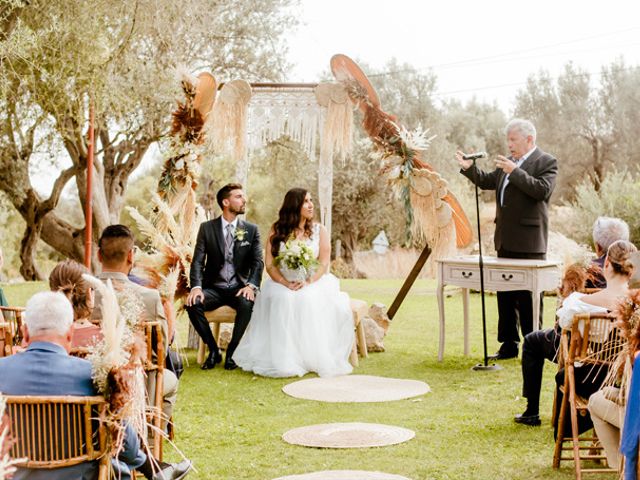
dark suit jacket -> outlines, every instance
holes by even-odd
[[[53,343],[43,342],[34,342],[23,352],[0,359],[0,392],[9,395],[57,395],[90,396],[97,395],[91,376],[92,368],[90,362],[76,357],[69,356],[62,346]],[[75,466],[48,470],[35,470],[19,468],[14,476],[14,480],[58,480],[79,479],[86,480],[99,478],[97,462],[87,462]],[[140,466],[147,458],[141,451],[138,438],[131,426],[127,428],[124,449],[119,455],[119,459],[133,468]],[[131,478],[124,472],[123,478]]]
[[[212,288],[224,263],[224,242],[221,216],[215,219],[202,223],[199,229],[190,272],[190,287]],[[234,267],[238,278],[243,285],[250,283],[256,286],[260,286],[264,265],[260,236],[256,225],[239,219],[236,230],[241,229],[247,232],[242,240],[236,239],[234,243]]]
[[[473,182],[477,182],[478,187],[485,190],[496,190],[496,227],[494,239],[496,251],[504,250],[522,253],[546,253],[548,237],[548,204],[555,185],[557,170],[557,160],[537,147],[520,167],[515,169],[509,176],[509,180],[504,193],[504,205],[500,205],[500,192],[506,175],[502,169],[496,169],[491,172],[485,172],[474,166],[460,172]]]

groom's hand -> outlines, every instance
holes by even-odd
[[[191,289],[186,301],[187,305],[188,306],[192,306],[199,302],[203,302],[205,297],[204,298],[204,293],[200,287],[195,287]]]
[[[241,296],[245,298],[250,301],[254,301],[255,299],[255,294],[253,289],[251,286],[247,285],[239,290],[236,295],[237,296]]]

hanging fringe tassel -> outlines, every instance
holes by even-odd
[[[248,151],[254,151],[262,148],[267,144],[279,139],[284,135],[299,143],[305,152],[311,160],[316,160],[316,140],[322,118],[314,93],[310,90],[297,90],[272,88],[254,92],[249,105],[248,122],[247,130],[248,134]]]
[[[456,232],[452,209],[445,199],[448,192],[447,183],[439,174],[434,171],[426,169],[411,169],[409,196],[413,212],[413,220],[411,227],[414,238],[422,238],[434,249],[430,258],[435,259],[444,258],[453,254],[456,246]],[[432,260],[429,267],[434,274],[434,264]]]
[[[326,112],[321,134],[320,161],[318,171],[318,198],[320,209],[321,223],[330,228],[331,222],[332,188],[333,184],[333,160],[337,157],[344,163],[351,151],[353,135],[353,106],[344,87],[336,83],[320,83],[315,90],[316,99],[319,105],[326,108]]]

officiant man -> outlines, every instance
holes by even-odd
[[[209,349],[209,354],[201,369],[211,369],[223,359],[204,313],[226,305],[236,309],[236,317],[231,340],[227,348],[224,369],[231,370],[238,367],[231,358],[250,320],[256,295],[259,289],[264,266],[262,248],[258,227],[237,217],[245,213],[246,199],[241,184],[233,183],[224,186],[217,192],[216,199],[222,211],[221,216],[201,224],[198,234],[190,272],[190,292],[186,301],[189,318],[195,329]]]
[[[461,151],[456,152],[456,158],[461,168],[460,172],[483,190],[496,190],[496,210],[494,242],[498,257],[517,259],[546,259],[548,237],[548,211],[549,201],[555,186],[558,167],[556,159],[536,146],[536,128],[529,120],[512,119],[505,128],[509,157],[498,155],[495,161],[496,168],[490,172],[481,171],[471,160],[465,160]],[[501,345],[497,353],[489,357],[493,359],[517,358],[519,341],[518,322],[523,336],[532,331],[533,321],[533,301],[540,301],[540,317],[537,321],[542,324],[542,294],[539,299],[532,299],[532,291],[522,291],[497,292],[498,310],[498,341]]]

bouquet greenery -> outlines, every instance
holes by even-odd
[[[282,273],[288,281],[304,281],[310,276],[319,263],[315,256],[313,251],[309,245],[303,241],[295,239],[289,239],[280,250],[279,254],[274,260],[275,265],[280,269]]]

